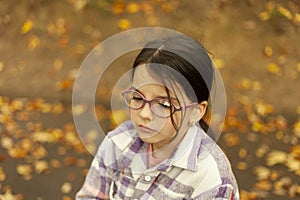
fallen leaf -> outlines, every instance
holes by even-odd
[[[43,160],[42,161],[38,160],[40,161],[36,161],[34,162],[35,172],[38,174],[40,174],[45,172],[49,170],[49,166],[47,161]]]
[[[31,153],[32,157],[36,160],[40,159],[45,158],[48,154],[47,150],[41,145],[37,145],[32,151]]]
[[[76,164],[77,160],[77,158],[69,156],[64,159],[64,164],[68,166],[72,166]]]
[[[4,62],[0,61],[0,72],[2,72],[4,68]]]
[[[273,51],[272,47],[269,46],[265,46],[264,51],[264,55],[267,57],[271,57],[273,55]]]
[[[0,182],[2,182],[6,179],[6,175],[2,167],[0,165]]]
[[[296,172],[300,169],[300,162],[299,160],[294,158],[293,156],[289,155],[284,163],[284,165],[288,167],[289,171]]]
[[[274,110],[272,105],[265,103],[261,101],[262,102],[257,102],[255,105],[256,112],[261,116],[265,117],[266,116],[272,113],[273,111]]]
[[[1,146],[5,149],[9,149],[13,147],[14,143],[12,139],[6,136],[3,136],[1,139]]]
[[[239,136],[238,138],[237,134],[233,133],[228,133],[224,135],[224,139],[228,147],[230,147],[237,146],[239,143]]]
[[[266,191],[270,191],[272,188],[272,183],[268,180],[261,180],[255,184],[255,187],[262,190]]]
[[[21,29],[21,33],[24,34],[29,32],[33,27],[33,22],[30,20],[26,20],[28,21],[25,21]]]
[[[83,104],[76,104],[78,105],[74,105],[72,108],[72,111],[73,115],[79,115],[83,114],[86,110],[87,108],[87,106]]]
[[[273,63],[269,63],[267,67],[268,72],[275,75],[280,76],[282,75],[282,71],[281,69],[277,64]]]
[[[122,19],[118,21],[118,26],[121,30],[125,30],[130,28],[131,26],[131,24],[129,20],[127,19]]]
[[[67,182],[63,183],[63,185],[61,187],[61,191],[63,194],[67,194],[71,192],[72,191],[72,187],[71,183]]]
[[[10,187],[6,187],[5,192],[4,194],[0,194],[0,200],[23,200],[23,196],[22,194],[18,194],[14,195],[12,192]]]
[[[55,159],[51,159],[50,162],[50,166],[54,168],[61,168],[62,166],[61,162],[59,160]]]
[[[247,155],[248,154],[246,149],[245,148],[241,148],[238,153],[239,157],[242,158],[242,159],[246,157]]]
[[[122,14],[124,12],[125,8],[125,6],[124,2],[120,1],[116,1],[113,5],[112,8],[112,12],[117,15]]]
[[[39,46],[40,46],[40,39],[36,36],[31,36],[28,41],[28,47],[30,50],[34,50],[35,49]]]
[[[297,136],[299,139],[300,137],[300,120],[296,122],[293,126],[293,134]]]
[[[55,70],[59,71],[63,66],[63,61],[60,59],[55,59],[54,63],[53,64]]]
[[[240,161],[239,163],[238,161],[237,168],[240,170],[246,170],[248,168],[248,164],[246,162]]]
[[[131,14],[136,13],[140,10],[140,8],[138,4],[133,2],[130,2],[127,6],[126,8],[127,12]]]
[[[271,18],[271,14],[269,12],[265,11],[259,13],[259,18],[264,21],[266,21],[270,19]]]
[[[224,61],[221,59],[214,59],[215,64],[218,69],[223,69],[225,65]]]
[[[32,178],[32,172],[33,170],[31,165],[27,164],[21,164],[17,166],[16,170],[19,175],[24,176],[22,177],[26,180],[28,180]]]
[[[262,166],[257,166],[256,168],[255,166],[254,172],[258,180],[268,179],[269,178],[271,174],[271,170],[269,168]]]
[[[21,149],[20,145],[15,145],[9,149],[8,150],[8,154],[13,158],[25,158],[27,156],[27,152],[22,148]]]
[[[288,157],[286,152],[275,150],[271,151],[267,156],[267,165],[269,166],[273,166],[277,164],[282,164],[286,161]]]
[[[291,12],[287,9],[281,5],[279,4],[278,3],[276,7],[278,12],[285,17],[290,20],[294,17],[293,16]]]
[[[125,121],[127,119],[128,113],[127,115],[128,111],[127,110],[117,109],[119,110],[115,110],[113,111],[115,112],[111,113],[110,120],[112,124],[114,124],[118,125]]]

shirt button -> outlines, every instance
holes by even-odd
[[[144,180],[148,182],[151,181],[151,176],[145,176]]]

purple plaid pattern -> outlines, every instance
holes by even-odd
[[[116,129],[108,134],[100,146],[96,155],[92,163],[84,184],[76,196],[76,200],[99,199],[172,199],[235,200],[239,200],[239,195],[237,183],[228,160],[220,148],[199,127],[191,127],[173,154],[163,162],[152,168],[147,168],[147,144],[137,137],[136,132],[131,122],[129,121],[122,124]]]

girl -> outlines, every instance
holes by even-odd
[[[207,122],[210,103],[209,98],[214,78],[214,70],[211,59],[203,46],[188,37],[179,36],[170,37],[149,43],[137,56],[133,65],[131,76],[131,87],[121,93],[128,108],[131,120],[123,123],[105,137],[92,163],[84,184],[76,196],[76,200],[93,199],[201,199],[205,200],[218,199],[238,200],[239,196],[237,184],[229,162],[223,152],[216,144]]]

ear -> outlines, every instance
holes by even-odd
[[[190,122],[188,123],[192,124],[195,124],[199,122],[201,120],[205,113],[207,108],[208,102],[206,101],[202,101],[202,102],[193,107],[192,110],[190,117]]]

